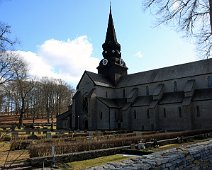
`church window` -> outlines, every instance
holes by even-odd
[[[166,118],[166,109],[164,108],[163,110],[164,118]]]
[[[117,112],[115,112],[115,120],[117,120]]]
[[[196,106],[196,109],[197,117],[200,117],[200,113],[199,106]]]
[[[86,96],[83,100],[82,106],[83,105],[82,107],[84,112],[86,112],[87,114],[88,110],[88,98]]]
[[[212,77],[210,76],[208,76],[208,87],[212,87]]]
[[[149,109],[147,109],[147,118],[149,119],[150,118]]]
[[[174,81],[174,92],[178,91],[177,90],[177,83],[178,82]]]
[[[144,125],[142,125],[142,132],[144,129]]]
[[[154,128],[154,124],[151,124],[151,129],[153,132]]]
[[[179,115],[180,119],[182,116],[182,112],[181,107],[178,107]]]
[[[136,110],[134,110],[133,114],[134,112],[134,118],[135,120],[137,115],[136,114]]]
[[[102,120],[102,112],[100,112],[100,120]]]
[[[150,87],[146,86],[146,95],[149,96],[149,88]]]
[[[123,98],[125,98],[125,89],[123,89]]]

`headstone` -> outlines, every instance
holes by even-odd
[[[30,134],[30,129],[26,129],[26,134]]]
[[[131,149],[135,149],[135,144],[131,144],[130,147]]]
[[[41,132],[39,128],[38,130],[38,134],[41,134]]]
[[[138,143],[138,148],[139,150],[144,149],[145,149],[145,143]]]
[[[46,138],[49,139],[53,138],[52,137],[51,133],[49,132],[46,133]]]
[[[46,134],[48,130],[47,128],[43,128],[43,134]]]
[[[13,139],[17,139],[18,137],[18,132],[12,132],[12,137]]]

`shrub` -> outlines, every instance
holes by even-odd
[[[5,141],[11,141],[11,136],[10,135],[6,135],[2,137],[2,140]]]
[[[27,149],[28,147],[28,145],[29,147],[32,142],[31,140],[15,140],[11,142],[10,150],[18,150]]]
[[[71,140],[74,138],[69,138],[69,140],[61,139],[56,139],[49,141],[45,142],[46,140],[42,141],[44,142],[39,142],[30,146],[29,151],[30,157],[33,157],[48,156],[52,154],[52,146],[55,146],[55,154],[61,154],[77,152],[92,150],[111,148],[113,147],[128,146],[132,144],[136,144],[140,142],[141,141],[145,142],[169,139],[186,136],[191,136],[204,133],[208,133],[212,131],[211,129],[209,130],[198,130],[190,131],[176,132],[156,133],[144,135],[137,136],[133,133],[129,134],[125,134],[100,136],[96,136],[93,138],[86,139],[85,137],[78,137],[81,139]]]

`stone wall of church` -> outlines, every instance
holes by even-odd
[[[133,107],[131,113],[130,112],[132,123],[132,129],[135,130],[151,130],[153,128],[154,130],[154,119],[152,114],[148,111],[148,107],[146,106],[142,106],[144,107]]]
[[[98,100],[97,101],[97,114],[96,112],[97,120],[97,130],[105,130],[110,129],[110,125],[111,125],[109,114],[110,114],[109,109],[108,107],[103,104]]]
[[[211,128],[212,126],[212,100],[207,100],[202,101],[198,101],[194,102],[193,111],[192,116],[193,114],[193,128],[197,129],[202,128]]]
[[[187,130],[191,129],[191,120],[190,113],[186,112],[184,112],[184,109],[183,109],[181,104],[179,103],[176,103],[172,104],[168,104],[160,106],[159,107],[159,124],[160,130]]]

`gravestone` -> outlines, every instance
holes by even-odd
[[[38,128],[38,129],[38,133],[40,136],[41,132],[40,128]]]
[[[26,134],[30,134],[31,130],[30,132],[30,129],[27,128],[26,130]]]
[[[46,138],[49,139],[53,138],[52,137],[51,133],[49,132],[46,133]]]
[[[13,139],[17,139],[18,137],[18,132],[12,132],[12,137]]]
[[[131,149],[135,149],[135,144],[131,144],[130,147]]]
[[[139,150],[144,149],[145,149],[145,143],[138,143],[138,148]]]

